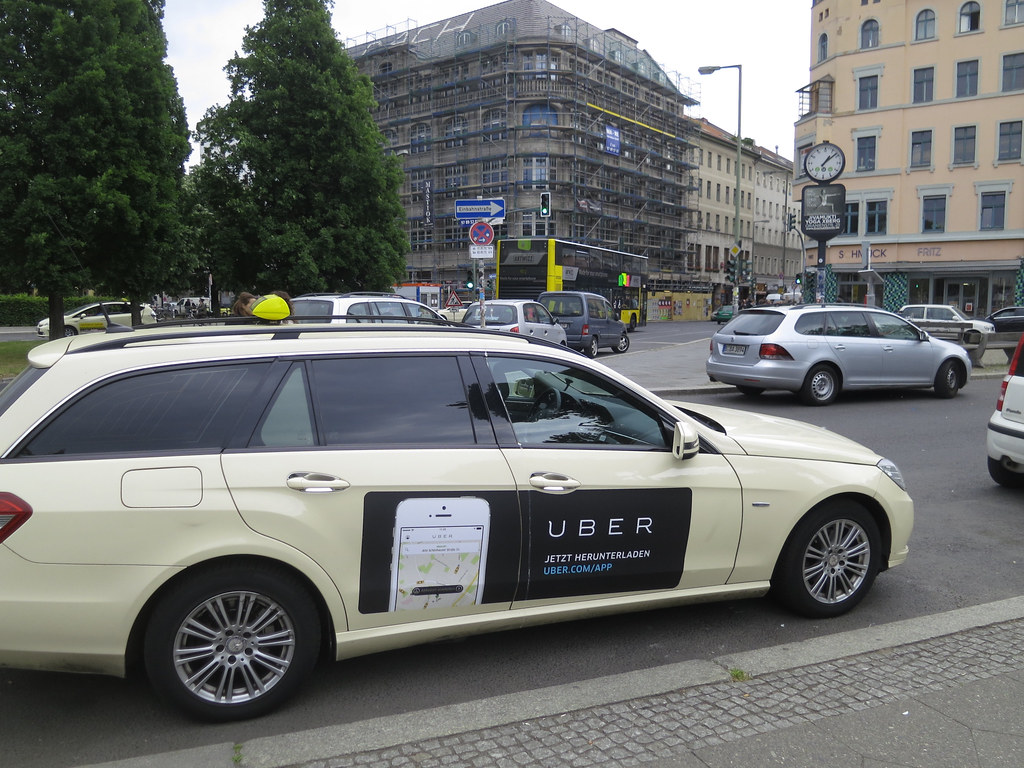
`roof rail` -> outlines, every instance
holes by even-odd
[[[531,344],[568,349],[563,345],[540,338],[491,328],[481,328],[450,321],[440,321],[427,318],[407,318],[410,322],[390,323],[374,322],[366,323],[366,316],[325,316],[330,319],[342,317],[365,321],[358,323],[336,324],[282,323],[262,321],[254,322],[252,317],[225,318],[221,321],[202,320],[162,322],[156,325],[135,326],[127,331],[103,337],[103,341],[68,350],[68,355],[129,347],[138,343],[153,344],[163,342],[176,342],[189,337],[188,330],[195,329],[195,336],[214,340],[221,337],[236,339],[240,336],[266,336],[270,333],[273,339],[291,339],[314,334],[363,333],[385,334],[406,333],[424,333],[434,330],[443,330],[463,334],[500,336],[520,339]],[[167,327],[168,331],[164,334],[161,329]],[[144,334],[134,333],[144,330]]]

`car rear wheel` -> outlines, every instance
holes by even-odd
[[[72,337],[77,335],[78,331],[74,327],[69,325],[65,325],[63,331],[63,337]]]
[[[598,341],[597,337],[590,337],[589,341],[584,345],[583,351],[586,356],[590,358],[596,358],[598,354]]]
[[[940,367],[935,377],[934,388],[936,395],[943,398],[952,398],[957,394],[961,385],[961,377],[959,368],[953,360],[947,360]]]
[[[752,397],[761,395],[764,391],[763,388],[748,386],[737,386],[738,391],[744,395]]]
[[[1016,472],[1010,469],[1000,461],[989,457],[988,460],[988,470],[991,477],[995,482],[1004,487],[1011,488],[1024,488],[1024,471]]]
[[[630,337],[624,332],[617,343],[613,347],[613,351],[617,353],[624,353],[630,348]]]
[[[269,712],[291,696],[312,670],[319,654],[321,629],[318,612],[307,590],[287,572],[273,568],[231,565],[199,572],[172,587],[156,606],[145,632],[144,662],[152,685],[160,697],[191,715],[204,720],[224,722],[249,718]]]
[[[826,503],[813,511],[798,524],[782,552],[772,582],[772,593],[794,611],[808,617],[821,618],[836,616],[846,612],[859,603],[870,588],[879,569],[880,553],[880,537],[877,525],[872,517],[861,505],[849,500],[841,500]]]
[[[809,405],[822,406],[831,404],[837,398],[840,388],[838,374],[834,368],[825,364],[820,364],[811,368],[799,393],[799,397],[803,403]]]

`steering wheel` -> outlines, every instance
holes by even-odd
[[[561,393],[555,389],[548,389],[536,399],[532,405],[529,414],[529,421],[536,421],[543,418],[550,418],[560,412],[563,406],[563,399]]]

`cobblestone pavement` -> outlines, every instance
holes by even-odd
[[[1024,749],[1024,716],[1020,707],[1024,681],[1024,619],[980,627],[924,641],[768,674],[752,679],[703,685],[671,692],[357,753],[295,763],[302,768],[348,768],[354,766],[409,768],[516,768],[524,765],[551,768],[588,768],[592,766],[633,766],[794,765],[805,749],[821,758],[821,730],[800,731],[811,743],[786,747],[790,758],[772,762],[771,751],[750,756],[742,741],[829,719],[854,717],[885,706],[914,699],[916,713],[923,695],[945,691],[967,691],[971,682],[988,680],[1001,689],[1017,691],[1013,709],[1020,728],[1018,744]],[[885,728],[906,726],[910,712],[900,706],[884,716],[894,721]],[[859,756],[868,760],[872,751],[885,750],[883,732]],[[251,763],[248,749],[243,744],[241,765],[261,765],[257,754]],[[940,734],[921,734],[918,738],[941,746]],[[937,766],[932,762],[884,762],[876,764]],[[1006,705],[986,695],[981,698],[1005,711]],[[862,765],[860,760],[854,763],[839,762],[832,765]],[[954,762],[958,767],[983,763]]]

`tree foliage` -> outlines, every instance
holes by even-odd
[[[209,110],[196,131],[205,154],[194,172],[207,226],[203,236],[218,283],[243,289],[306,291],[386,289],[402,276],[408,244],[404,231],[404,211],[397,193],[403,174],[395,159],[384,155],[382,135],[371,117],[374,104],[371,85],[347,55],[331,27],[327,0],[264,0],[264,21],[246,31],[242,55],[232,58],[226,68],[230,83],[230,102]]]
[[[172,71],[164,62],[167,44],[162,28],[163,0],[0,0],[0,147],[0,264],[7,284],[56,296],[77,288],[92,288],[138,298],[157,291],[164,274],[180,259],[178,194],[184,177],[184,162],[190,151],[184,109]]]

